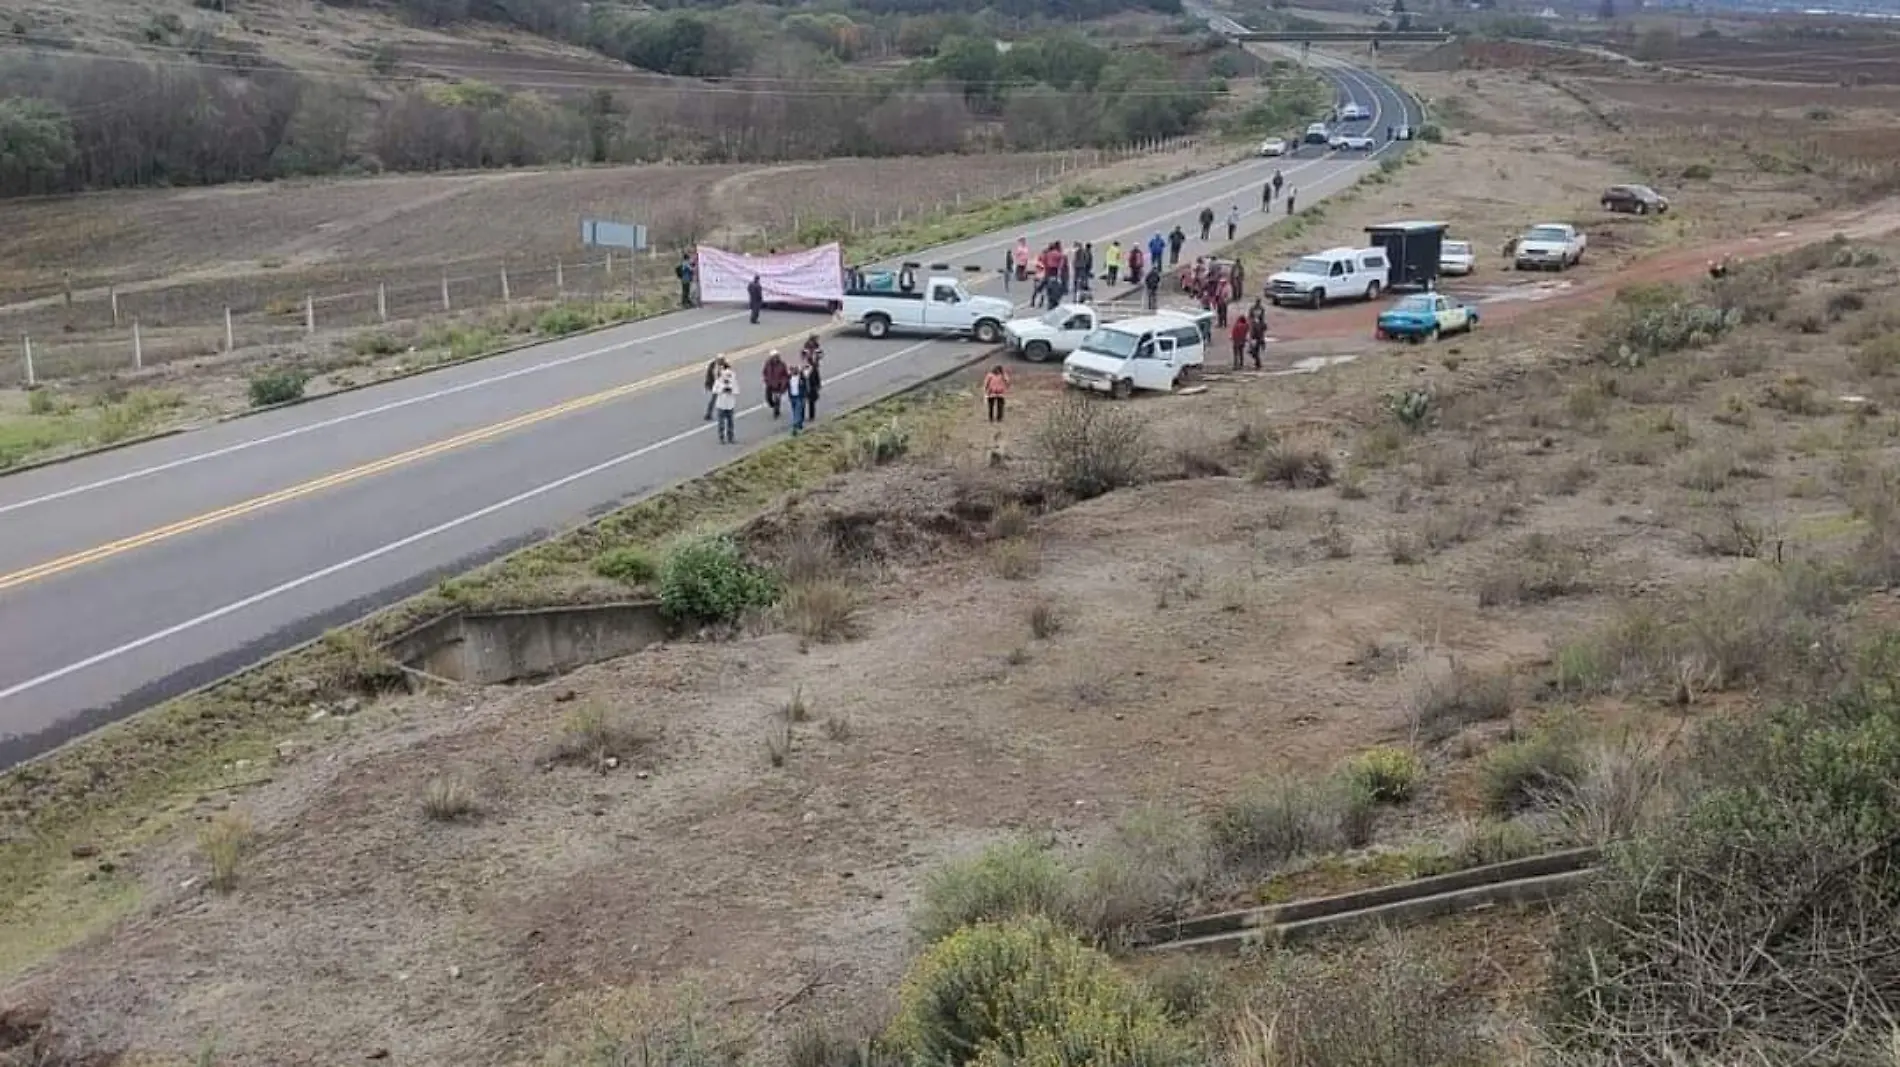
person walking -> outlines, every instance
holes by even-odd
[[[1168,235],[1169,269],[1178,268],[1181,251],[1187,239],[1185,232],[1177,224]]]
[[[1108,285],[1112,287],[1117,284],[1124,259],[1122,249],[1118,239],[1109,243],[1106,254],[1106,278]]]
[[[803,366],[791,371],[787,383],[786,400],[790,410],[791,435],[797,436],[801,435],[806,419],[807,402],[806,391],[809,386],[807,370]]]
[[[1276,169],[1272,178],[1272,184],[1275,196],[1278,196],[1284,184],[1284,178],[1282,172]]]
[[[693,285],[695,272],[690,253],[682,251],[680,262],[676,265],[675,272],[680,285],[680,300],[682,308],[689,308],[693,306]]]
[[[987,421],[993,423],[1001,423],[1004,418],[1005,400],[1010,384],[1009,376],[1003,366],[998,364],[986,375],[983,382],[983,389],[986,402]]]
[[[1229,276],[1223,275],[1214,285],[1213,307],[1216,315],[1216,326],[1227,326],[1230,308],[1234,295],[1233,284]]]
[[[1211,228],[1215,220],[1215,214],[1212,208],[1204,205],[1198,217],[1200,228],[1200,239],[1205,242],[1209,239]]]
[[[707,400],[704,421],[713,421],[717,394],[716,389],[720,374],[729,366],[723,356],[715,356],[707,366],[704,378],[704,387],[707,394]]]
[[[1131,244],[1126,254],[1127,278],[1128,284],[1137,285],[1141,284],[1144,273],[1144,259],[1142,246],[1138,244]]]
[[[1146,296],[1146,310],[1155,311],[1158,307],[1158,295],[1162,278],[1162,268],[1158,259],[1150,263],[1144,279],[1144,284]]]
[[[1160,232],[1155,232],[1147,243],[1147,261],[1157,266],[1161,264],[1167,246],[1167,242]]]
[[[1015,273],[1014,264],[1014,248],[1006,248],[1004,265],[1002,269],[1002,278],[1006,294],[1010,291],[1013,278]]]
[[[1244,266],[1240,260],[1236,259],[1230,266],[1229,273],[1231,283],[1229,288],[1228,295],[1229,302],[1236,300],[1244,299],[1245,290],[1244,281]]]
[[[791,373],[778,350],[774,349],[770,351],[762,372],[763,385],[766,403],[774,420],[780,419],[781,414],[782,398],[786,394]]]
[[[1290,216],[1294,214],[1295,210],[1295,204],[1297,193],[1297,189],[1289,188],[1286,195],[1286,215]]]
[[[1092,242],[1084,242],[1077,254],[1077,265],[1076,269],[1077,285],[1077,290],[1082,291],[1090,288],[1095,272],[1095,255]]]
[[[1262,369],[1262,352],[1266,337],[1266,323],[1263,309],[1257,301],[1245,321],[1248,329],[1248,350],[1254,369]]]
[[[1226,229],[1228,242],[1232,242],[1235,238],[1240,220],[1240,213],[1237,204],[1231,207],[1227,218]]]
[[[755,274],[747,287],[750,321],[753,325],[758,323],[764,304],[764,297],[761,277]]]
[[[1274,190],[1271,180],[1263,183],[1261,202],[1261,210],[1263,214],[1269,210]]]
[[[1012,252],[1013,260],[1017,282],[1027,281],[1031,257],[1031,250],[1026,236],[1019,236],[1018,241]]]
[[[728,366],[721,371],[715,385],[715,413],[717,417],[717,431],[720,444],[735,444],[735,423],[738,393],[736,373]]]
[[[820,368],[822,352],[812,346],[816,339],[815,335],[807,344],[807,348],[803,356],[802,370],[805,377],[803,392],[805,403],[804,422],[815,422],[822,383]]]
[[[1237,318],[1233,323],[1229,334],[1232,348],[1232,369],[1237,371],[1242,369],[1244,364],[1244,355],[1250,333],[1249,325],[1246,320]]]

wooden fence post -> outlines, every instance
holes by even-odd
[[[132,326],[134,365],[135,370],[142,370],[143,363],[142,348],[142,335],[139,321],[135,317]]]
[[[37,386],[37,380],[35,374],[32,346],[30,336],[23,336],[24,362],[25,383],[29,389]]]
[[[230,306],[225,306],[224,311],[225,352],[230,354],[234,349],[234,331],[233,314]]]
[[[386,283],[379,281],[378,288],[378,311],[379,321],[386,322],[388,317],[387,306],[387,296]]]

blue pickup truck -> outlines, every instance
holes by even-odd
[[[1479,323],[1479,311],[1474,307],[1462,304],[1439,293],[1424,293],[1404,297],[1378,317],[1376,331],[1378,338],[1388,340],[1406,340],[1414,343],[1448,334],[1472,331]]]

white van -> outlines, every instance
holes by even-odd
[[[1267,294],[1276,307],[1285,303],[1302,303],[1316,309],[1329,301],[1353,299],[1375,300],[1386,285],[1389,267],[1385,249],[1339,247],[1306,255],[1268,278]]]
[[[1086,334],[1077,349],[1064,360],[1063,375],[1066,385],[1123,398],[1138,390],[1169,392],[1189,373],[1197,372],[1204,363],[1212,329],[1213,312],[1197,312],[1161,312],[1104,324]]]

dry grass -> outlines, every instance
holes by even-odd
[[[1038,600],[1028,608],[1027,619],[1031,635],[1038,640],[1047,640],[1057,635],[1065,627],[1061,610],[1050,600]]]
[[[1410,716],[1413,734],[1429,743],[1442,740],[1470,725],[1508,718],[1514,709],[1513,684],[1510,674],[1481,672],[1455,661],[1449,668],[1426,679],[1413,695]]]
[[[788,585],[780,601],[778,609],[790,628],[804,638],[822,643],[841,641],[857,636],[859,601],[857,591],[841,579],[827,579]]]
[[[474,788],[461,776],[448,775],[430,779],[423,791],[421,805],[424,815],[432,821],[451,822],[469,819],[480,813],[480,805]]]
[[[603,774],[639,754],[653,742],[653,737],[628,714],[612,711],[600,704],[586,703],[568,713],[557,736],[548,749],[545,759],[548,764],[584,767]]]
[[[242,811],[230,810],[214,816],[198,834],[198,845],[208,867],[208,884],[219,892],[230,892],[237,887],[242,862],[251,849],[254,839],[253,825],[248,815]]]
[[[1515,606],[1539,603],[1588,591],[1588,556],[1581,548],[1545,534],[1532,534],[1519,542],[1512,550],[1495,559],[1479,585],[1477,596],[1480,607]]]
[[[992,543],[989,550],[989,559],[992,567],[999,577],[1014,581],[1024,580],[1034,575],[1040,566],[1041,548],[1032,538],[1022,537]]]
[[[1331,442],[1319,435],[1295,435],[1268,443],[1260,452],[1251,471],[1251,477],[1255,482],[1279,484],[1292,489],[1302,490],[1320,488],[1332,484],[1337,470]]]

